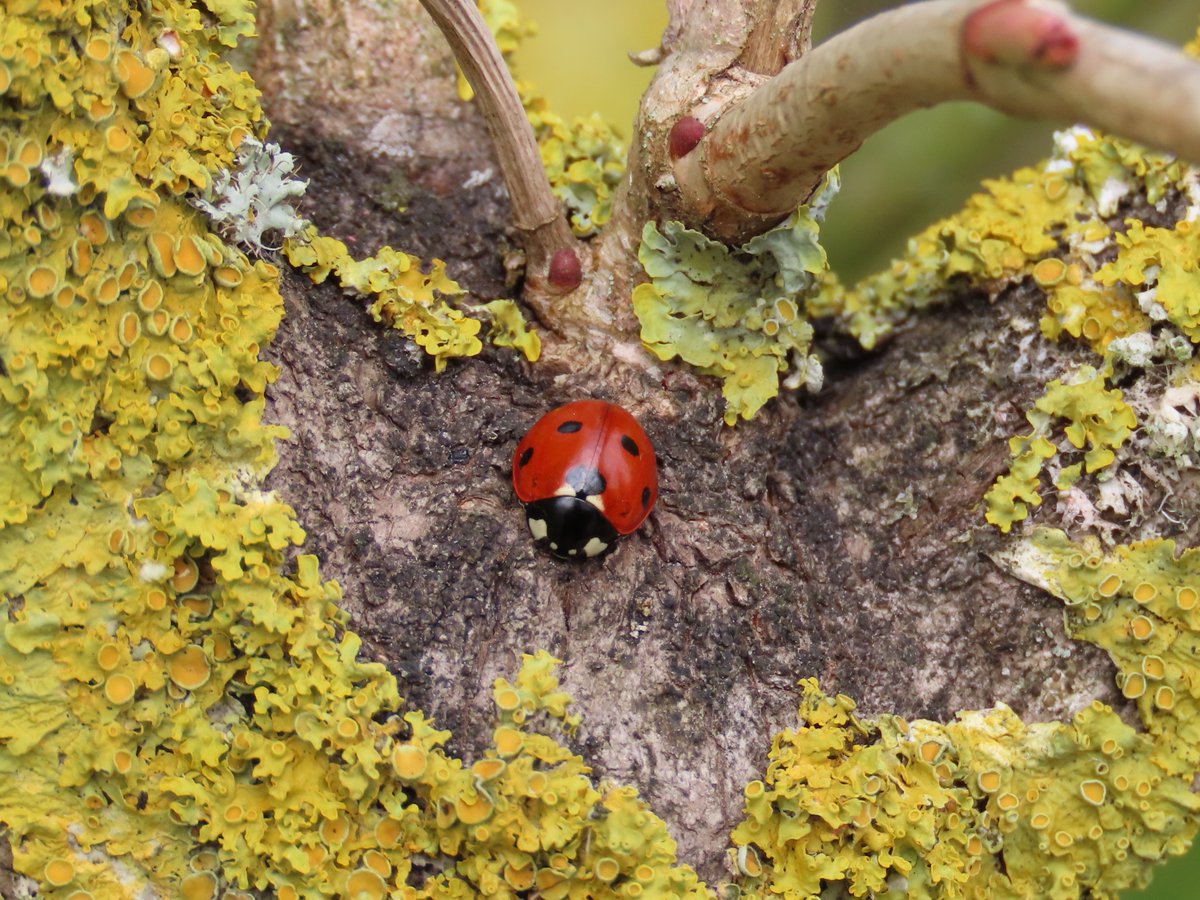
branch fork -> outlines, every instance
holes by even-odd
[[[873,133],[903,114],[949,100],[972,100],[1021,117],[1081,123],[1200,162],[1200,64],[1169,45],[1079,17],[1055,0],[926,0],[887,11],[807,51],[809,23],[817,0],[669,0],[670,24],[660,48],[663,63],[643,102],[627,178],[615,198],[613,217],[598,241],[586,245],[576,239],[546,178],[533,132],[506,66],[473,0],[421,0],[446,36],[478,100],[494,142],[527,258],[525,300],[548,328],[575,338],[631,324],[625,297],[642,274],[636,259],[637,238],[646,219],[675,219],[734,245],[777,224],[809,198],[825,174]]]
[[[675,159],[673,172],[684,209],[691,211],[691,223],[728,242],[738,242],[789,214],[811,194],[823,175],[876,131],[907,112],[949,100],[974,100],[1015,116],[1086,124],[1200,162],[1200,64],[1174,47],[1077,16],[1064,5],[1043,0],[926,0],[882,13],[837,36],[786,66],[778,75],[706,124],[707,133],[692,151]]]

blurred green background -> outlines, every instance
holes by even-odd
[[[948,104],[903,118],[870,139],[859,152],[842,164],[843,191],[831,208],[821,236],[835,268],[847,282],[882,268],[903,249],[905,239],[931,222],[957,210],[984,178],[1002,175],[1043,158],[1051,151],[1052,124],[1020,122],[970,104]],[[640,95],[653,72],[630,64],[625,53],[655,47],[666,21],[665,4],[659,0],[520,0],[520,9],[538,25],[538,34],[526,42],[516,59],[520,76],[535,83],[558,113],[569,116],[600,112],[628,138]],[[1091,17],[1125,26],[1180,44],[1191,38],[1200,22],[1200,8],[1196,3],[1161,0],[1074,0],[1073,8]],[[1189,855],[1160,869],[1151,888],[1124,899],[1193,900],[1200,896],[1200,847],[1199,843]],[[874,13],[899,3],[876,0],[824,0],[814,27],[814,44]]]

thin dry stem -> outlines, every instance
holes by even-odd
[[[686,204],[711,233],[729,240],[740,239],[787,214],[806,199],[825,172],[886,124],[913,110],[949,100],[974,100],[1019,117],[1084,123],[1200,162],[1200,64],[1169,45],[1084,19],[1057,5],[1001,1],[930,0],[882,13],[814,49],[725,113],[693,152],[676,162],[675,174]],[[963,45],[964,21],[983,7],[1032,12],[1024,18],[1054,16],[1054,24],[1074,39],[1069,61],[1047,63],[1032,40],[1025,58],[1015,58],[1011,42],[1000,47],[994,57]]]
[[[470,0],[420,0],[446,37],[463,72],[473,89],[496,148],[500,168],[511,198],[514,223],[521,234],[527,258],[527,279],[543,287],[550,260],[555,252],[564,248],[577,249],[577,244],[560,204],[547,181],[535,138],[506,65],[474,2]]]

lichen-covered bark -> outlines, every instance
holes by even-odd
[[[493,349],[435,376],[399,335],[385,332],[336,287],[286,279],[287,315],[271,352],[283,373],[269,393],[269,418],[294,432],[269,485],[294,505],[328,576],[338,578],[366,651],[396,673],[407,701],[453,731],[453,747],[469,759],[487,741],[492,719],[486,689],[494,677],[513,673],[520,653],[545,648],[565,660],[563,681],[585,719],[577,747],[600,773],[636,785],[680,842],[681,859],[720,879],[729,830],[740,817],[743,784],[762,770],[771,735],[794,722],[798,678],[816,675],[826,690],[850,693],[866,711],[946,719],[958,711],[1005,702],[1029,720],[1062,718],[1096,697],[1122,708],[1103,652],[1066,639],[1057,602],[1001,573],[987,558],[998,542],[983,522],[979,499],[1008,462],[1007,441],[1048,379],[1072,368],[1071,350],[1031,360],[1024,339],[1036,331],[1042,294],[1019,287],[993,298],[966,292],[907,326],[882,351],[868,357],[827,335],[817,343],[832,356],[826,390],[815,398],[784,397],[735,431],[721,425],[721,402],[714,387],[670,365],[629,367],[581,347],[570,362],[529,366]],[[410,87],[391,92],[385,108],[366,113],[349,101],[376,89],[368,72],[355,92],[318,104],[280,73],[266,103],[278,138],[301,157],[310,188],[305,212],[324,230],[367,254],[384,243],[447,260],[450,274],[485,299],[504,294],[505,205],[495,181],[460,190],[474,173],[493,166],[471,107]],[[585,395],[618,398],[641,418],[659,454],[662,497],[648,524],[604,562],[572,565],[535,552],[509,482],[512,446],[543,411]],[[437,92],[448,83],[449,62],[422,39],[414,79],[433,71]],[[267,38],[262,69],[271,70],[279,46]],[[277,3],[275,28],[288,31]]]
[[[397,673],[409,704],[433,714],[469,758],[492,727],[486,689],[493,677],[513,672],[519,654],[545,647],[566,661],[564,682],[585,717],[579,748],[601,773],[635,784],[671,826],[685,858],[714,878],[730,828],[740,816],[741,786],[762,768],[771,733],[794,722],[797,678],[812,675],[861,701],[863,709],[937,718],[1003,701],[1032,720],[1064,716],[1094,696],[1118,703],[1102,652],[1066,641],[1055,601],[999,573],[985,555],[995,542],[977,508],[979,498],[1008,461],[1006,440],[1045,381],[1041,366],[1014,371],[1019,341],[1034,323],[1039,299],[1017,290],[994,301],[969,294],[913,325],[877,356],[845,355],[823,395],[800,402],[789,396],[734,431],[721,425],[720,399],[712,387],[670,368],[619,387],[657,444],[663,496],[648,525],[603,563],[570,565],[535,552],[509,483],[512,446],[542,412],[562,401],[616,390],[595,381],[600,361],[583,361],[574,372],[527,366],[496,350],[434,376],[395,334],[385,333],[336,288],[286,280],[287,315],[272,351],[283,372],[270,394],[270,417],[294,432],[269,483],[294,505],[329,576],[337,578],[370,654]],[[430,236],[371,200],[386,175],[346,146],[331,154],[311,134],[295,146],[312,181],[308,213],[323,227],[367,251],[383,239],[414,247]],[[477,242],[446,243],[451,272],[484,293],[501,289],[495,250],[504,208],[463,207],[461,198],[426,198],[428,219],[469,223]],[[319,199],[348,172],[355,178],[331,208]],[[491,261],[477,257],[480,244],[492,248]]]

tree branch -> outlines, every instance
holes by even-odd
[[[476,93],[476,98],[496,148],[499,164],[512,202],[514,224],[521,233],[527,259],[527,279],[540,289],[555,292],[563,289],[550,278],[551,259],[564,250],[583,258],[560,204],[550,189],[534,135],[505,63],[473,0],[420,0],[445,36],[462,71]]]
[[[1029,0],[991,0],[985,3],[956,0],[929,0],[877,15],[811,51],[722,115],[694,151],[676,161],[675,174],[684,201],[709,232],[726,240],[737,241],[786,215],[807,198],[825,172],[886,124],[913,110],[949,100],[975,100],[1015,116],[1079,122],[1200,162],[1200,64],[1170,45],[1080,18],[1061,5]]]
[[[741,64],[750,71],[761,74],[773,75],[809,49],[812,19],[818,0],[746,0],[745,7],[754,24],[740,59]]]

